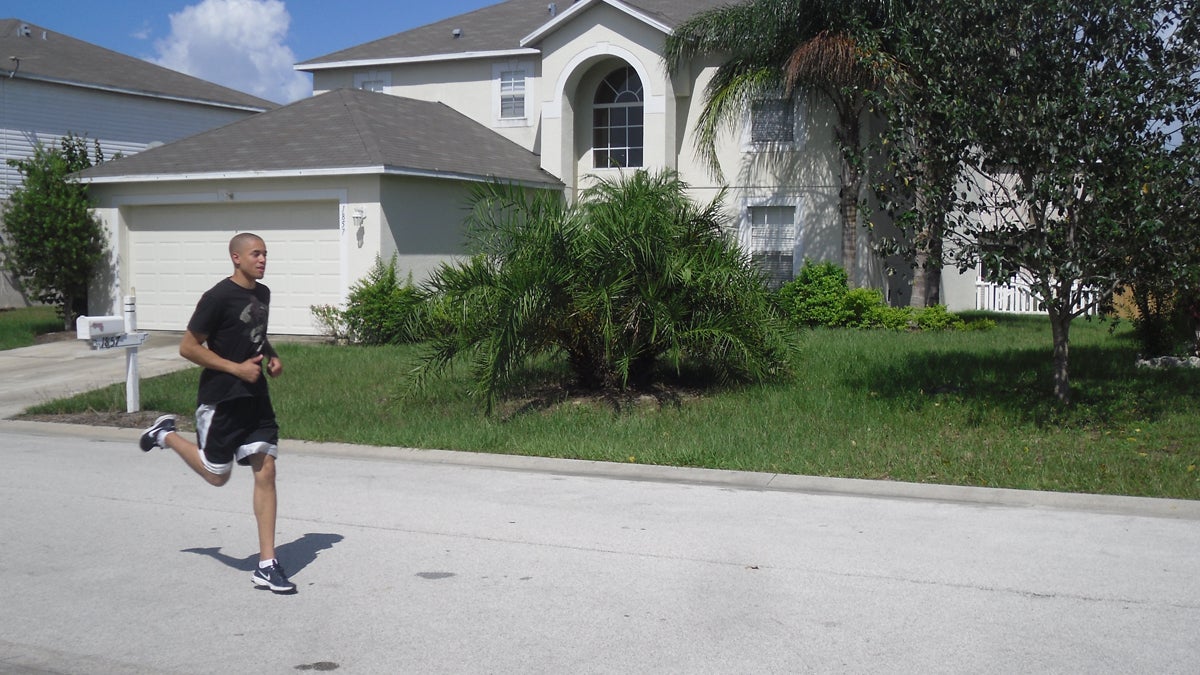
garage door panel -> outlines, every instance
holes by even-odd
[[[267,274],[263,281],[272,291],[270,330],[277,334],[314,334],[318,331],[311,317],[311,304],[336,304],[340,299],[340,252],[337,202],[229,204],[131,207],[125,215],[129,230],[130,280],[137,294],[139,328],[154,330],[183,330],[201,294],[231,272],[227,246],[230,238],[239,231],[249,231],[264,237],[268,250]]]

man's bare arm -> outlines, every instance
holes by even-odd
[[[205,346],[207,335],[198,335],[190,331],[185,331],[179,350],[180,355],[192,362],[205,368],[231,374],[247,382],[255,382],[262,375],[261,362],[264,357],[260,354],[240,363],[223,358]]]

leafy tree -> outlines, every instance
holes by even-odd
[[[39,301],[57,306],[65,328],[70,331],[77,315],[86,312],[88,287],[105,255],[105,235],[100,223],[92,216],[85,186],[71,180],[69,175],[103,161],[103,153],[95,142],[94,159],[88,154],[86,138],[69,135],[61,139],[59,148],[47,148],[39,143],[30,159],[11,159],[7,162],[18,169],[24,177],[22,186],[12,193],[3,213],[5,236],[0,246],[5,265],[19,284]]]
[[[1069,403],[1069,334],[1070,322],[1152,263],[1183,266],[1190,257],[1171,260],[1172,242],[1195,239],[1169,206],[1188,184],[1179,178],[1178,136],[1193,128],[1200,104],[1197,82],[1200,42],[1195,3],[1166,0],[1100,0],[1083,4],[1068,0],[933,0],[916,4],[893,29],[895,52],[918,90],[913,96],[891,98],[891,119],[899,126],[915,124],[909,143],[898,142],[890,204],[903,204],[903,186],[917,186],[907,199],[915,206],[919,194],[950,199],[913,219],[901,213],[898,221],[912,238],[922,226],[944,217],[942,258],[962,271],[981,265],[987,278],[1004,281],[1019,274],[1029,281],[1049,314],[1053,334],[1054,394]]]
[[[869,39],[870,32],[889,22],[894,8],[890,0],[856,0],[847,3],[830,0],[749,0],[700,13],[677,27],[667,40],[664,53],[669,71],[676,72],[701,55],[717,54],[725,59],[706,88],[704,107],[698,122],[697,145],[717,177],[721,175],[715,146],[722,131],[740,125],[756,100],[784,95],[792,99],[799,88],[816,90],[832,103],[838,118],[832,132],[840,152],[839,209],[843,233],[841,265],[848,270],[856,269],[860,202],[864,172],[863,131],[864,117],[871,102],[870,91],[892,76],[893,62],[878,40]]]
[[[1131,251],[1125,282],[1138,312],[1135,322],[1136,332],[1144,354],[1152,356],[1200,352],[1200,127],[1192,126],[1179,135],[1182,142],[1168,150],[1152,170],[1157,180],[1146,184],[1144,196],[1163,221],[1157,232],[1148,232],[1152,237],[1151,244]]]
[[[431,354],[421,369],[425,375],[466,356],[490,411],[501,387],[528,360],[543,354],[564,355],[579,387],[616,390],[651,382],[663,364],[678,373],[686,362],[721,379],[760,380],[786,371],[794,336],[771,303],[763,280],[749,259],[721,229],[720,198],[701,208],[686,197],[687,186],[672,172],[650,173],[644,170],[597,182],[570,205],[559,194],[491,183],[476,190],[468,223],[471,243],[477,252],[468,260],[440,266],[426,285],[428,300],[452,326],[433,340]]]

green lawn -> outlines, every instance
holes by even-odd
[[[1127,322],[1111,332],[1108,324],[1078,320],[1073,324],[1071,358],[1076,405],[1062,409],[1051,397],[1050,331],[1045,317],[994,317],[1001,323],[996,330],[943,333],[905,333],[820,330],[804,332],[794,381],[703,392],[673,401],[615,406],[601,401],[541,401],[515,395],[504,403],[501,414],[488,419],[469,395],[465,368],[433,383],[425,392],[411,393],[406,376],[419,357],[420,347],[345,347],[291,344],[279,345],[287,372],[271,385],[286,438],[887,480],[1200,499],[1200,370],[1151,371],[1134,368],[1136,348]],[[142,407],[188,415],[194,404],[195,369],[142,382]],[[31,412],[69,412],[87,409],[124,410],[123,384],[40,407]],[[555,370],[546,365],[526,378],[530,391],[546,391],[535,386]]]
[[[37,335],[63,330],[63,322],[57,315],[54,307],[41,307],[20,308],[0,311],[0,350],[5,350],[28,346],[34,344]]]

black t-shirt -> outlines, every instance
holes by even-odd
[[[201,297],[187,327],[193,334],[206,336],[206,347],[223,358],[236,362],[242,362],[258,354],[264,354],[264,360],[275,354],[267,339],[267,331],[270,296],[269,288],[258,282],[253,289],[246,289],[226,277]],[[205,368],[201,374],[197,400],[199,404],[215,404],[232,399],[250,396],[268,396],[267,378],[263,375],[252,385],[231,374]]]

